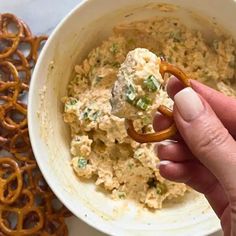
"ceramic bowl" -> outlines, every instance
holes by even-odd
[[[202,24],[201,19],[195,16],[216,20],[235,37],[236,33],[236,14],[236,3],[232,0],[216,0],[194,1],[184,0],[180,1],[170,0],[164,0],[168,4],[178,4],[177,8],[173,11],[162,12],[159,4],[164,1],[152,0],[121,0],[117,1],[105,0],[88,0],[79,5],[65,17],[65,18],[56,28],[43,49],[33,74],[29,96],[29,109],[28,113],[30,137],[32,142],[32,146],[39,166],[47,182],[58,197],[73,214],[97,229],[111,235],[146,235],[182,235],[207,235],[219,229],[221,225],[204,197],[194,192],[189,194],[179,203],[167,204],[164,209],[152,212],[139,206],[128,200],[115,201],[105,194],[97,190],[94,183],[81,182],[75,175],[70,165],[70,137],[69,128],[63,121],[62,115],[63,107],[60,99],[67,94],[66,87],[73,71],[74,65],[86,57],[89,51],[110,35],[113,27],[120,23],[144,19],[159,15],[169,15],[178,17],[191,27],[204,26],[203,31],[208,32],[206,24]]]

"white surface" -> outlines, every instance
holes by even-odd
[[[12,1],[6,0],[1,0],[0,5],[0,12],[12,12],[16,14],[23,19],[29,24],[31,28],[34,33],[47,33],[51,32],[56,25],[67,12],[80,1],[70,0],[36,0],[10,0]],[[105,235],[95,230],[83,223],[79,220],[75,218],[69,220],[70,230],[70,236],[74,235],[79,236],[77,235],[85,236],[94,235],[92,236]]]

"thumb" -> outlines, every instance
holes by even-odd
[[[177,127],[184,140],[196,158],[214,174],[224,187],[228,194],[236,197],[235,173],[236,171],[236,142],[229,133],[218,118],[207,102],[201,97],[191,88],[186,88],[175,95],[174,99],[175,103],[174,112],[174,116]],[[230,112],[229,108],[225,107],[225,112]]]

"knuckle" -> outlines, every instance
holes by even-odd
[[[219,125],[214,126],[213,124],[205,123],[204,126],[205,133],[204,131],[200,138],[197,147],[198,149],[203,152],[209,151],[216,148],[217,146],[221,146],[226,144],[230,136],[228,131],[226,128],[222,127]]]

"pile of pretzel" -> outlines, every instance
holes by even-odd
[[[32,70],[37,60],[40,49],[42,45],[46,40],[47,36],[41,36],[37,37],[32,34],[28,26],[21,20],[11,14],[0,14],[0,235],[15,235],[19,236],[24,235],[47,236],[51,235],[60,236],[68,235],[68,231],[65,222],[65,217],[70,215],[67,209],[61,205],[47,185],[40,172],[32,152],[28,133],[27,118],[27,107],[26,102]]]

